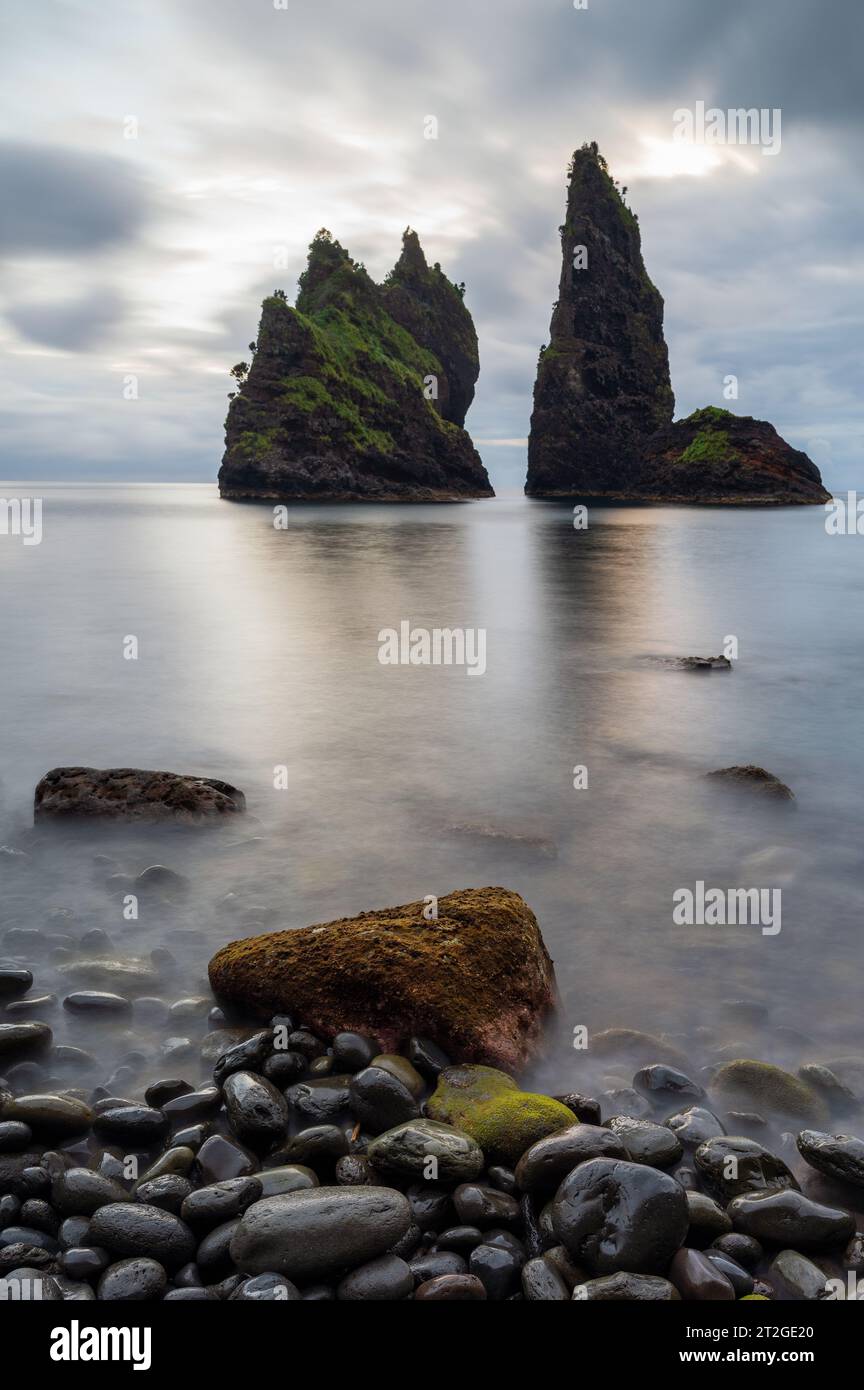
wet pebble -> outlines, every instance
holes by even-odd
[[[418,1119],[408,1121],[382,1133],[372,1140],[367,1149],[368,1161],[382,1173],[412,1178],[430,1176],[443,1183],[467,1183],[479,1176],[485,1165],[483,1152],[471,1136],[447,1124],[427,1119]]]
[[[224,1084],[223,1093],[229,1124],[239,1140],[258,1151],[273,1148],[287,1134],[289,1115],[286,1099],[271,1082],[250,1072],[239,1071],[228,1076]]]
[[[587,1123],[579,1123],[546,1136],[529,1147],[519,1160],[515,1172],[516,1184],[521,1191],[553,1193],[568,1173],[580,1163],[596,1157],[627,1158],[628,1154],[622,1139],[610,1129]]]
[[[262,1199],[251,1206],[242,1217],[230,1249],[239,1268],[250,1273],[277,1272],[291,1279],[312,1280],[358,1265],[384,1254],[404,1235],[411,1223],[410,1207],[403,1194],[385,1187],[324,1187]]]
[[[512,1223],[518,1220],[520,1212],[519,1203],[512,1197],[485,1184],[477,1183],[463,1183],[456,1188],[452,1195],[453,1205],[462,1224],[483,1227],[500,1223]]]
[[[63,1008],[72,1013],[94,1013],[120,1016],[130,1014],[132,1010],[131,1001],[125,997],[112,992],[99,990],[80,990],[67,995],[63,1000]]]
[[[166,1287],[167,1281],[166,1271],[155,1259],[144,1257],[136,1257],[121,1261],[109,1266],[99,1280],[98,1299],[109,1301],[154,1301],[160,1299]]]
[[[822,1205],[791,1188],[752,1193],[737,1197],[729,1204],[728,1213],[732,1219],[735,1230],[764,1241],[803,1250],[818,1249],[848,1241],[855,1229],[853,1216],[843,1210]]]
[[[849,1135],[835,1135],[812,1130],[804,1130],[797,1136],[797,1147],[802,1156],[810,1166],[828,1177],[859,1187],[864,1187],[864,1141]]]
[[[392,1254],[387,1254],[361,1265],[341,1280],[336,1289],[336,1299],[343,1301],[400,1301],[410,1297],[414,1288],[414,1279],[412,1271],[405,1260]]]
[[[188,1262],[195,1254],[195,1239],[190,1229],[177,1217],[156,1207],[133,1202],[119,1204],[113,1203],[100,1207],[93,1215],[90,1227],[90,1240],[119,1256],[145,1256],[156,1259],[168,1269],[174,1269]]]
[[[622,1142],[631,1161],[661,1168],[671,1166],[681,1158],[683,1151],[682,1146],[675,1134],[666,1126],[624,1115],[614,1115],[607,1122],[608,1128]]]
[[[594,1159],[580,1165],[562,1182],[552,1207],[552,1223],[557,1237],[575,1259],[593,1273],[602,1274],[624,1269],[636,1274],[663,1271],[685,1238],[690,1220],[685,1192],[670,1175],[648,1166],[611,1159]]]

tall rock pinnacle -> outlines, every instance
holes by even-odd
[[[313,241],[294,308],[278,290],[264,301],[251,368],[235,368],[239,387],[232,399],[226,423],[226,449],[218,479],[222,497],[285,500],[447,501],[493,496],[486,470],[462,426],[479,370],[476,333],[460,292],[437,267],[430,271],[415,233],[406,233],[401,259],[382,287],[327,232],[322,230]]]
[[[558,300],[551,319],[550,343],[541,353],[535,387],[529,446],[526,492],[532,496],[608,495],[628,492],[647,437],[672,421],[674,405],[663,326],[663,300],[644,270],[638,221],[626,205],[594,143],[575,152],[571,165],[566,220],[561,230],[563,261]]]

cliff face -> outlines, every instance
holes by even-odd
[[[411,334],[415,341],[435,356],[442,365],[444,376],[439,382],[438,409],[445,419],[462,428],[473,397],[479,370],[478,340],[472,317],[464,304],[461,294],[437,266],[430,270],[416,233],[409,228],[404,234],[402,254],[383,286],[384,304],[391,317]]]
[[[486,470],[462,426],[478,372],[476,334],[459,292],[438,269],[429,270],[415,234],[407,232],[401,259],[384,286],[378,286],[329,234],[321,231],[313,241],[295,308],[278,292],[264,301],[256,346],[250,370],[230,405],[226,426],[226,449],[218,479],[222,497],[293,501],[310,500],[434,501],[493,496]]]
[[[632,489],[645,438],[672,421],[674,406],[663,326],[663,300],[645,272],[638,223],[623,201],[596,147],[583,146],[573,157],[565,222],[562,231],[563,262],[558,301],[552,316],[549,346],[540,354],[529,442],[526,493],[539,497],[618,494]]]
[[[647,500],[704,503],[719,505],[777,505],[825,503],[831,497],[822,484],[819,470],[806,454],[789,446],[769,423],[708,406],[658,432],[648,441],[639,475],[639,494]]]

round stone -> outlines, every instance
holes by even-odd
[[[603,1158],[582,1163],[562,1182],[552,1206],[552,1224],[557,1237],[575,1259],[597,1275],[624,1270],[636,1274],[663,1271],[684,1240],[690,1221],[685,1192],[671,1176],[646,1165]]]
[[[228,1076],[224,1084],[223,1092],[229,1123],[240,1141],[262,1151],[273,1146],[286,1136],[288,1125],[288,1106],[285,1098],[272,1083],[248,1071],[237,1071]]]
[[[119,1183],[94,1171],[81,1167],[74,1167],[61,1171],[52,1183],[51,1200],[55,1209],[63,1216],[90,1216],[100,1207],[113,1203],[130,1202],[130,1195]]]
[[[100,1207],[91,1218],[90,1238],[95,1245],[102,1246],[115,1255],[134,1257],[143,1256],[156,1259],[168,1269],[175,1269],[191,1261],[195,1254],[196,1242],[191,1230],[177,1216],[152,1206],[132,1202],[123,1204],[113,1203]]]
[[[410,1297],[414,1289],[414,1280],[412,1272],[406,1261],[392,1254],[385,1254],[356,1268],[337,1285],[336,1300],[353,1301],[400,1301]]]
[[[848,1212],[820,1204],[791,1188],[752,1193],[737,1197],[729,1204],[728,1213],[733,1222],[734,1229],[762,1241],[767,1241],[797,1250],[819,1249],[847,1241],[855,1231],[855,1221]]]
[[[231,1254],[238,1268],[249,1273],[277,1272],[302,1281],[311,1281],[364,1263],[386,1253],[407,1231],[412,1221],[407,1199],[394,1189],[379,1187],[324,1187],[261,1199],[244,1213],[231,1245]]]
[[[859,1187],[864,1187],[864,1141],[849,1135],[835,1135],[812,1130],[804,1130],[797,1136],[797,1146],[802,1156],[811,1167],[831,1178]]]
[[[734,1136],[721,1136],[707,1141],[695,1150],[694,1160],[696,1169],[705,1185],[721,1200],[726,1202],[743,1193],[784,1187],[797,1188],[797,1182],[784,1161],[772,1153],[756,1140]]]
[[[124,1260],[109,1266],[101,1276],[98,1287],[98,1299],[106,1301],[154,1301],[161,1298],[167,1283],[166,1270],[155,1260],[144,1256]]]
[[[579,1123],[552,1133],[533,1144],[521,1157],[516,1168],[516,1183],[520,1190],[530,1192],[554,1192],[564,1177],[580,1163],[599,1157],[627,1159],[629,1155],[621,1138],[610,1129],[591,1124]]]
[[[478,1177],[484,1168],[484,1155],[478,1144],[467,1134],[449,1125],[432,1120],[417,1119],[408,1121],[384,1132],[372,1140],[366,1150],[369,1162],[382,1172],[416,1179],[429,1176],[442,1183],[465,1183]]]
[[[677,1162],[683,1154],[682,1146],[675,1134],[665,1126],[624,1115],[616,1115],[607,1120],[608,1127],[623,1144],[631,1161],[658,1167],[667,1167]]]

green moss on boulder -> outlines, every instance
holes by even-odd
[[[827,1123],[827,1112],[824,1102],[808,1085],[797,1077],[772,1064],[750,1059],[738,1059],[723,1065],[715,1075],[710,1088],[713,1097],[731,1109],[748,1109],[818,1123]]]
[[[531,1145],[550,1134],[578,1122],[568,1107],[549,1097],[521,1090],[513,1078],[502,1072],[485,1066],[463,1065],[446,1069],[439,1078],[437,1086],[426,1107],[429,1117],[463,1129],[479,1144],[487,1160],[514,1166]]]

